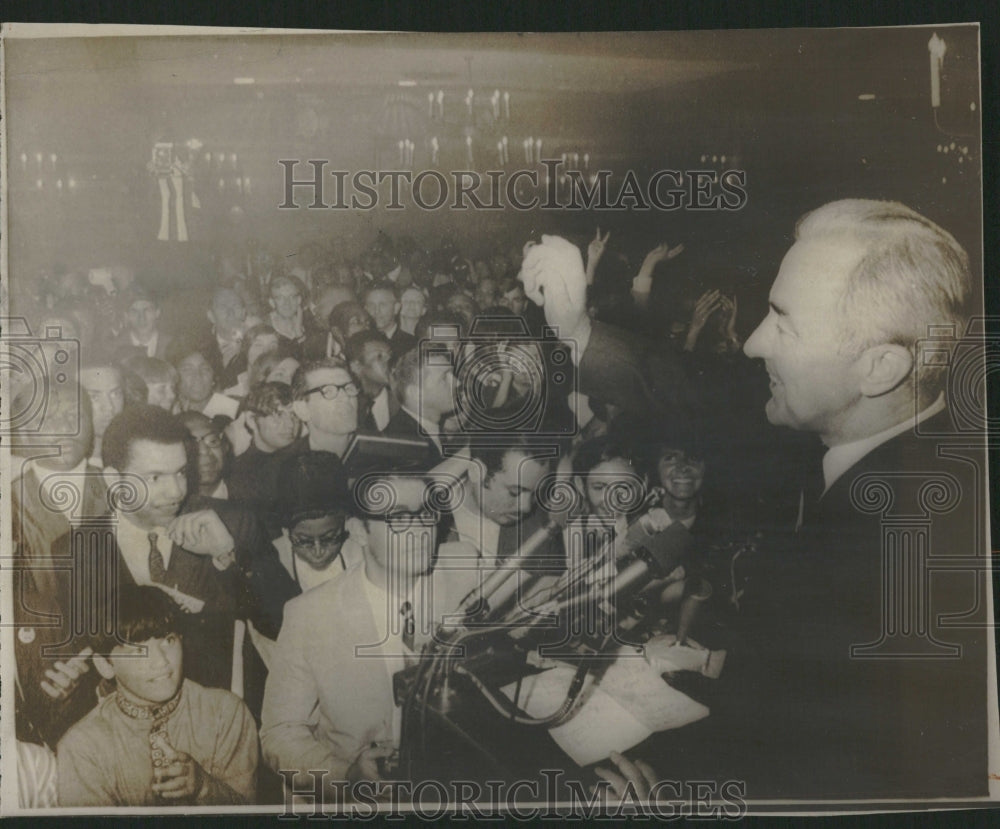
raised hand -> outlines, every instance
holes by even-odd
[[[586,270],[588,284],[592,284],[598,262],[605,252],[606,244],[610,236],[609,230],[602,239],[599,226],[598,227],[596,231],[595,238],[588,244]]]
[[[524,286],[526,295],[537,305],[543,306],[547,324],[556,328],[561,339],[572,339],[578,336],[578,330],[589,322],[586,310],[586,276],[580,251],[574,244],[559,236],[543,235],[541,244],[529,243],[526,247],[521,270],[518,277]]]
[[[702,294],[696,302],[689,327],[684,350],[692,351],[702,330],[710,316],[721,306],[721,292],[717,289],[710,289]]]
[[[86,647],[77,655],[66,661],[56,661],[51,668],[45,671],[46,680],[40,680],[40,686],[44,693],[53,699],[62,699],[69,695],[75,688],[81,676],[89,670],[88,659],[93,653],[92,648]]]

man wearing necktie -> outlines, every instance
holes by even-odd
[[[825,205],[802,218],[769,294],[770,311],[744,345],[747,356],[763,359],[770,378],[769,422],[818,436],[806,470],[799,525],[787,548],[775,554],[769,580],[757,583],[756,612],[747,620],[756,627],[742,661],[731,665],[745,706],[733,741],[743,749],[749,796],[846,797],[926,797],[986,795],[987,770],[986,622],[982,572],[951,558],[983,556],[981,517],[977,510],[984,459],[981,451],[957,458],[958,445],[975,437],[957,434],[948,405],[944,352],[957,353],[974,303],[967,255],[950,234],[900,203],[846,200]]]

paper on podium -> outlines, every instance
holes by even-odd
[[[634,650],[623,649],[597,682],[589,676],[570,720],[549,730],[553,739],[578,765],[583,766],[605,759],[613,751],[622,752],[638,744],[655,732],[680,727],[701,719],[709,714],[708,708],[667,684]],[[527,677],[522,681],[518,705],[532,717],[542,717],[554,713],[563,702],[575,671],[573,666],[563,664],[542,673]],[[507,697],[513,700],[516,683],[501,688]]]

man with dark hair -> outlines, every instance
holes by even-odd
[[[400,407],[390,419],[384,431],[387,436],[424,439],[427,445],[427,460],[424,466],[427,470],[443,458],[442,420],[455,409],[455,378],[452,362],[452,355],[447,343],[440,346],[411,349],[399,358],[390,372],[390,389],[400,402]]]
[[[364,292],[363,302],[365,309],[371,316],[377,329],[386,335],[391,347],[393,356],[397,358],[416,346],[416,338],[401,329],[398,322],[398,317],[401,307],[397,288],[390,282],[376,282]]]
[[[353,300],[346,300],[341,302],[332,309],[328,317],[328,326],[331,338],[327,345],[327,353],[323,356],[342,356],[344,345],[349,337],[361,331],[375,328],[371,317],[361,304]]]
[[[473,442],[470,447],[472,461],[467,479],[464,483],[464,496],[451,514],[452,523],[447,540],[466,542],[477,551],[483,567],[492,568],[514,554],[524,539],[544,524],[543,515],[535,512],[535,492],[551,466],[551,455],[538,452],[527,438],[518,436],[501,443]],[[562,552],[554,533],[553,542],[539,549],[538,558],[550,559],[542,569],[561,570]]]
[[[206,509],[181,514],[188,491],[188,433],[179,421],[157,406],[128,408],[112,421],[106,432],[104,476],[113,510],[95,548],[85,534],[72,531],[57,541],[53,553],[75,563],[75,579],[92,572],[103,574],[103,589],[94,593],[94,604],[78,611],[96,619],[109,610],[119,588],[152,584],[167,593],[185,612],[185,631],[188,636],[188,674],[204,684],[229,688],[231,680],[233,627],[242,593],[240,574],[235,566],[238,544],[216,512]]]
[[[383,333],[379,331],[362,331],[346,340],[345,355],[351,371],[360,382],[363,397],[359,407],[360,414],[359,421],[363,429],[374,432],[383,432],[400,405],[398,400],[390,391],[389,367],[392,356],[391,346]]]
[[[293,453],[306,450],[330,451],[342,458],[358,428],[358,397],[360,389],[343,361],[337,358],[328,358],[300,366],[295,373],[292,384],[293,410],[300,421],[308,425],[309,432],[288,450]]]
[[[218,287],[212,294],[211,303],[206,315],[211,325],[211,331],[201,349],[212,366],[220,388],[227,389],[236,384],[239,373],[247,370],[246,353],[243,347],[244,328],[247,318],[247,311],[244,299],[231,287]]]
[[[278,493],[277,472],[285,453],[281,451],[292,445],[298,436],[301,424],[292,407],[292,389],[286,383],[266,382],[252,389],[241,405],[247,429],[251,436],[251,446],[233,460],[227,483],[231,499],[242,503],[259,513],[270,531],[277,531],[277,525],[272,526],[269,519],[273,516]]]
[[[132,353],[143,353],[147,356],[163,359],[173,339],[170,335],[159,330],[159,322],[161,311],[158,301],[152,293],[139,285],[134,285],[121,298],[120,305],[125,321],[125,328],[114,344],[120,358]]]
[[[192,481],[197,485],[196,494],[218,500],[226,500],[229,496],[228,487],[224,479],[231,456],[231,449],[219,423],[198,411],[185,411],[176,415],[187,430],[196,451],[196,465]]]
[[[183,627],[176,607],[164,593],[152,587],[134,587],[119,596],[116,635],[107,639],[101,650],[110,654],[104,670],[116,688],[62,738],[58,747],[59,804],[66,807],[95,806],[242,805],[255,803],[258,751],[256,726],[244,703],[230,691],[205,687],[185,677]]]
[[[345,522],[350,511],[346,473],[339,459],[333,453],[309,451],[302,454],[282,459],[278,477],[277,509],[283,536],[275,541],[275,545],[300,588],[308,590],[348,568],[360,559],[358,544],[344,546],[348,539]]]
[[[286,770],[286,783],[300,792],[315,770],[324,770],[328,796],[338,798],[337,782],[384,779],[378,761],[388,759],[399,748],[401,713],[394,700],[392,676],[421,649],[443,614],[454,609],[462,595],[441,580],[430,575],[437,538],[437,515],[424,506],[425,484],[421,479],[385,477],[373,489],[388,488],[395,494],[391,506],[377,504],[357,490],[351,504],[364,552],[361,560],[339,575],[289,602],[266,689],[261,729],[262,751],[266,762],[276,771]],[[329,555],[344,536],[341,511],[298,520],[293,532],[301,535],[301,547],[314,555]]]
[[[171,349],[169,358],[176,368],[179,376],[177,406],[180,411],[193,410],[201,412],[210,418],[222,414],[231,420],[235,418],[238,408],[237,401],[218,392],[215,373],[211,363],[205,355],[203,344],[185,341],[177,341]]]

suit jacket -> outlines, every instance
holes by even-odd
[[[145,346],[137,346],[132,343],[129,331],[127,329],[116,337],[113,343],[113,351],[119,361],[133,354],[147,354]],[[167,352],[174,340],[173,335],[160,330],[158,334],[157,345],[153,356],[158,359],[165,360]]]
[[[389,341],[393,360],[397,359],[404,354],[417,346],[417,340],[415,336],[404,331],[398,325]]]
[[[424,441],[426,448],[426,455],[424,461],[418,465],[421,471],[427,471],[442,461],[444,456],[436,444],[422,429],[420,425],[411,415],[400,407],[391,418],[383,433],[388,436],[419,440]]]
[[[391,676],[386,659],[377,649],[378,638],[374,617],[366,596],[364,565],[359,565],[289,601],[264,699],[261,734],[263,758],[272,769],[329,770],[329,780],[342,780],[359,753],[373,741],[391,738],[395,706]],[[445,579],[435,574],[432,608],[423,620],[432,620],[453,609],[461,598]],[[418,637],[423,626],[417,623]]]
[[[199,349],[214,369],[216,380],[216,387],[220,389],[227,389],[237,385],[240,374],[248,369],[246,352],[242,351],[236,354],[227,365],[223,360],[223,356],[214,332],[209,330],[202,333]]]
[[[359,398],[359,409],[358,420],[360,429],[372,433],[383,433],[378,428],[372,411],[374,399],[363,393]],[[401,408],[401,404],[395,394],[387,387],[387,393],[388,410],[390,419],[386,426],[386,430],[393,418]]]
[[[730,709],[719,708],[729,751],[743,762],[731,771],[747,781],[747,797],[786,796],[814,798],[969,797],[987,794],[987,625],[984,569],[987,549],[982,517],[984,452],[909,431],[875,448],[832,484],[798,533],[775,551],[755,578],[756,592],[747,591],[746,635],[722,677],[731,686]],[[948,425],[947,411],[922,423],[921,432],[944,432]]]
[[[595,320],[592,324],[591,337],[579,363],[578,372],[579,391],[597,400],[618,405],[626,411],[643,414],[665,415],[675,417],[690,417],[695,400],[679,356],[670,349],[658,344],[649,343],[625,331]]]
[[[66,639],[65,608],[69,607],[68,583],[58,568],[63,566],[52,546],[72,528],[64,513],[54,512],[41,500],[39,475],[31,468],[13,486],[11,491],[12,529],[15,563],[12,571],[12,616],[15,627],[14,652],[17,671],[16,728],[18,738],[31,742],[42,741],[53,747],[66,729],[87,712],[95,703],[95,677],[87,674],[68,696],[54,701],[39,686],[56,657],[46,655],[44,649],[58,645]],[[98,516],[107,511],[106,491],[100,471],[88,465],[80,489],[80,500],[73,512],[75,517]]]

